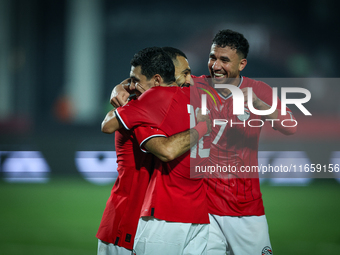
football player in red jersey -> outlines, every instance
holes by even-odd
[[[247,99],[248,87],[252,87],[252,102],[255,109],[260,110],[269,110],[272,104],[272,88],[265,83],[241,76],[240,72],[247,66],[247,56],[249,49],[249,44],[242,34],[231,30],[221,30],[214,37],[209,56],[208,67],[211,74],[205,78],[212,78],[212,84],[230,84],[236,86],[242,90],[245,100],[245,115],[233,115],[233,96],[227,88],[217,90],[221,98],[222,104],[211,110],[211,118],[216,119],[225,119],[238,124],[231,126],[221,122],[212,129],[211,137],[210,164],[235,168],[237,172],[230,172],[219,178],[206,178],[207,187],[208,205],[210,216],[210,223],[208,249],[208,254],[260,254],[264,247],[271,247],[260,187],[258,173],[246,175],[239,171],[242,167],[253,166],[258,166],[258,149],[261,126],[240,125],[240,121],[256,119],[282,120],[279,98],[277,109],[271,114],[264,116],[255,115],[249,111]],[[284,134],[294,134],[297,129],[280,125],[281,121],[274,121],[274,128]],[[293,117],[288,107],[291,119]]]
[[[99,228],[96,236],[99,240],[98,249],[98,254],[131,254],[135,233],[140,215],[140,211],[151,174],[153,161],[152,155],[145,154],[140,150],[134,134],[138,131],[138,127],[133,131],[128,131],[124,129],[119,130],[115,135],[115,143],[118,167],[118,177],[112,189],[111,195],[107,202]],[[154,66],[148,63],[138,67],[149,72],[148,77],[155,75],[158,80],[162,77],[167,77],[165,83],[171,84],[174,80],[173,74],[174,72],[174,67],[168,56],[162,51],[158,49],[150,49],[144,53],[144,58],[147,58],[154,63]],[[102,132],[109,132],[107,125],[102,125]]]
[[[131,248],[133,241],[136,219],[138,222],[140,211],[140,203],[144,198],[145,188],[148,183],[146,171],[142,172],[140,167],[144,167],[143,162],[144,156],[138,153],[139,148],[134,145],[136,140],[134,135],[147,136],[151,134],[152,138],[146,143],[151,152],[153,147],[162,148],[159,144],[168,146],[164,148],[170,148],[170,151],[165,149],[152,152],[163,158],[166,162],[185,152],[177,152],[175,155],[171,149],[171,144],[175,135],[169,138],[159,137],[157,136],[165,136],[160,131],[146,127],[137,127],[132,132],[121,129],[116,137],[117,160],[119,167],[119,176],[113,189],[112,194],[107,204],[101,224],[97,236],[100,240],[99,243],[98,254],[105,254],[105,252],[110,252],[110,254],[127,254]],[[160,65],[162,62],[149,63],[145,64],[145,55],[149,50],[144,50],[135,56],[131,70],[131,90],[135,89],[138,95],[150,88],[154,86],[168,86],[173,83],[163,81],[163,76],[155,72],[154,65]],[[106,116],[102,126],[103,131],[109,133],[113,132],[112,127],[112,119],[113,113],[112,111]],[[190,69],[184,54],[178,61],[182,63],[180,71],[183,79],[189,71],[190,78]],[[184,134],[191,134],[197,137],[199,132],[195,129],[184,132]],[[182,240],[184,244],[192,246],[193,240]],[[196,225],[195,231],[191,234],[204,232]],[[134,170],[132,162],[138,162],[139,169]],[[204,243],[196,239],[196,243],[200,243],[201,247],[205,248]],[[191,147],[186,145],[186,151]],[[178,62],[175,70],[178,71]],[[128,159],[126,155],[133,158]],[[183,143],[187,144],[188,139]],[[120,197],[116,194],[120,192]],[[203,122],[206,125],[210,123]],[[136,157],[133,159],[134,153]],[[129,169],[125,168],[129,165]],[[180,248],[184,250],[186,247]],[[162,101],[166,100],[167,96]],[[176,143],[181,140],[180,138]],[[151,144],[157,142],[157,144]],[[204,228],[207,234],[206,228]]]
[[[260,253],[264,247],[270,247],[268,228],[264,210],[258,175],[244,176],[230,173],[218,178],[212,178],[206,179],[209,211],[211,224],[209,230],[208,254],[249,254]],[[235,123],[242,121],[256,119],[274,119],[278,121],[273,122],[274,128],[285,135],[290,135],[296,133],[296,127],[285,127],[279,124],[284,117],[281,115],[280,102],[278,98],[278,108],[268,116],[259,116],[250,112],[247,106],[247,99],[248,87],[252,87],[252,97],[253,107],[258,110],[268,110],[272,104],[272,88],[267,84],[240,75],[241,71],[246,67],[249,44],[242,34],[229,30],[222,30],[216,34],[210,51],[208,65],[210,76],[200,76],[207,79],[212,78],[212,84],[231,84],[240,88],[244,94],[246,110],[244,115],[233,115],[233,97],[229,89],[217,89],[221,99],[221,104],[211,111],[211,119],[226,119]],[[258,158],[257,158],[259,138],[261,127],[254,127],[238,125],[230,126],[225,123],[219,123],[212,130],[211,137],[210,164],[233,167],[239,171],[242,166],[258,166]],[[291,111],[287,108],[289,118],[294,119]],[[119,98],[116,94],[114,100]]]

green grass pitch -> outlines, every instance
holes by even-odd
[[[36,255],[40,254],[59,255],[85,255],[96,254],[97,242],[95,235],[112,185],[97,186],[80,179],[54,179],[46,184],[10,184],[0,181],[0,214],[0,255]],[[324,254],[338,254],[340,249],[340,184],[332,180],[318,181],[306,187],[275,187],[264,184],[262,190],[273,249],[275,255],[297,254],[301,255]]]

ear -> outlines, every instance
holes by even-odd
[[[241,71],[246,67],[247,63],[247,59],[241,59],[239,66],[239,71]]]
[[[162,83],[163,85],[163,79],[159,74],[155,74],[152,79],[154,80],[154,86],[161,86]]]

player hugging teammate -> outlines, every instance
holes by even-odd
[[[241,89],[247,99],[247,87],[252,87],[253,107],[259,110],[269,109],[272,102],[272,89],[267,84],[239,75],[247,63],[249,44],[242,34],[229,30],[221,30],[214,37],[210,52],[208,66],[210,74],[197,77],[192,75],[186,56],[180,50],[169,47],[159,48],[155,47],[143,49],[135,55],[131,61],[130,77],[119,85],[115,87],[111,96],[111,103],[115,108],[107,114],[102,124],[102,131],[106,133],[115,133],[118,169],[118,177],[106,206],[98,232],[98,254],[176,254],[234,254],[239,255],[252,254],[272,254],[258,176],[250,176],[226,173],[222,176],[191,175],[195,166],[228,165],[235,167],[258,165],[257,158],[259,138],[261,128],[239,126],[231,128],[224,125],[216,125],[212,128],[210,119],[231,119],[237,121],[238,116],[232,114],[233,96],[228,89],[213,89],[214,84],[231,84]],[[260,116],[251,113],[247,114],[248,119],[264,118],[269,119],[280,119],[280,107],[270,115]],[[206,106],[208,114],[200,113],[202,95],[209,95]],[[297,130],[279,126],[274,128],[285,134],[292,134]],[[136,99],[128,101],[130,94],[136,94]]]

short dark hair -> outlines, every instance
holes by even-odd
[[[242,34],[235,31],[233,31],[229,29],[224,29],[226,30],[221,30],[217,33],[213,39],[213,44],[215,44],[220,47],[224,47],[228,46],[234,49],[236,49],[236,52],[240,55],[241,53],[243,58],[247,58],[247,57],[249,50],[249,44],[246,38]]]
[[[162,47],[163,50],[169,55],[172,60],[176,60],[177,56],[181,56],[187,59],[186,55],[180,50],[176,48],[170,47],[166,46],[168,47]]]
[[[170,83],[175,82],[175,68],[173,62],[166,52],[159,47],[149,47],[143,49],[135,54],[131,61],[131,65],[135,67],[141,66],[141,74],[146,76],[148,80],[152,78],[155,74],[159,74],[163,79],[166,84]]]

